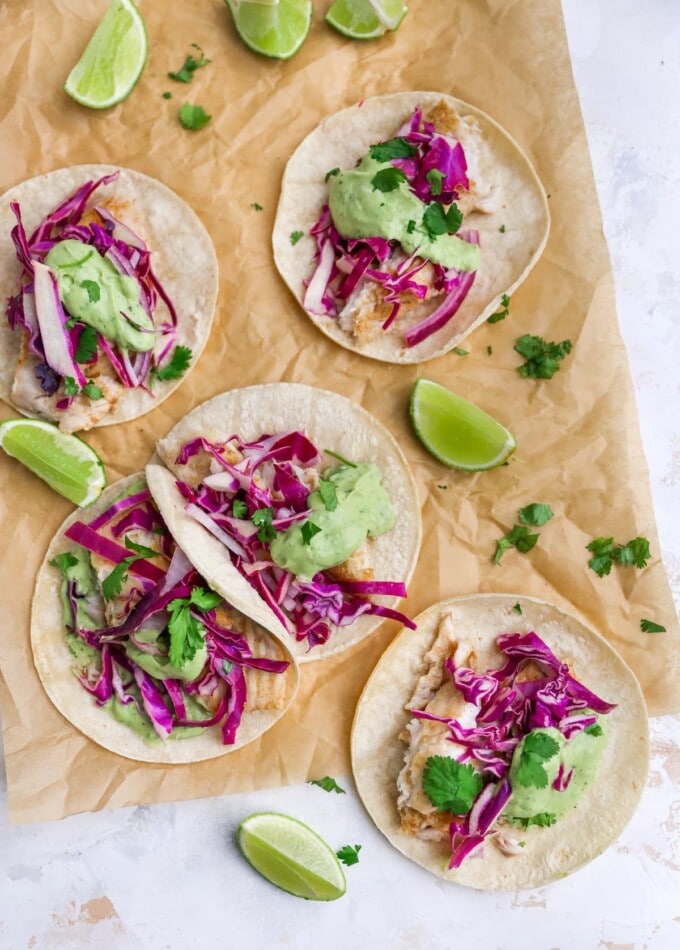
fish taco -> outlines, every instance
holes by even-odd
[[[302,661],[322,658],[351,646],[371,633],[385,616],[410,625],[409,619],[395,609],[413,572],[421,540],[421,521],[415,486],[403,454],[390,434],[367,412],[340,395],[304,385],[279,383],[242,388],[216,397],[191,412],[157,444],[157,451],[167,467],[147,465],[148,484],[172,533],[213,587],[227,594],[240,609],[262,622],[276,622],[288,630],[290,650]]]
[[[376,666],[358,703],[351,738],[352,765],[359,794],[380,831],[407,857],[446,880],[486,891],[537,887],[562,877],[599,855],[621,832],[637,806],[645,784],[648,765],[648,726],[644,698],[632,672],[600,636],[552,605],[531,598],[490,594],[438,602],[417,618],[418,632],[406,631],[393,642]]]
[[[528,158],[511,136],[486,114],[459,99],[436,92],[407,92],[372,98],[330,116],[306,137],[286,165],[273,235],[274,258],[281,275],[310,318],[330,339],[355,352],[388,362],[418,363],[451,350],[491,315],[524,280],[544,249],[549,230],[549,213],[545,192]]]
[[[0,322],[0,396],[22,413],[56,422],[63,431],[70,432],[126,421],[151,410],[167,397],[195,364],[207,340],[216,304],[218,266],[210,237],[197,216],[179,196],[158,181],[136,171],[104,165],[82,165],[53,171],[15,186],[0,198],[0,296],[6,309]]]
[[[132,476],[108,488],[95,504],[70,516],[54,537],[38,575],[31,620],[31,642],[36,669],[51,701],[75,727],[103,747],[131,759],[162,763],[195,762],[230,752],[257,738],[281,717],[294,698],[298,680],[297,666],[275,625],[272,632],[239,612],[227,598],[211,589],[174,541],[154,503],[143,476]]]

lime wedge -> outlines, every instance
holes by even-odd
[[[278,887],[296,896],[311,900],[327,901],[339,898],[345,893],[346,887],[344,873],[334,852],[314,831],[300,821],[285,815],[276,813],[256,813],[243,820],[239,826],[237,837],[239,847],[247,861],[265,878]]]
[[[11,419],[0,423],[0,445],[6,453],[15,458],[59,493],[83,508],[98,498],[106,484],[106,477],[104,467],[98,455],[83,441],[74,435],[62,433],[57,427],[47,422],[31,419]]]
[[[312,5],[311,0],[234,0],[225,0],[233,16],[235,27],[241,38],[250,49],[266,56],[281,59],[288,59],[298,51],[307,36],[311,23]]]
[[[418,378],[413,386],[410,399],[410,417],[417,436],[429,452],[448,466],[470,471],[477,471],[495,468],[503,463],[516,448],[516,442],[512,434],[492,417],[473,404],[440,385],[424,378]]]
[[[408,9],[402,0],[335,0],[326,16],[325,21],[347,37],[358,39],[371,39],[384,35],[387,30],[396,30],[406,15]]]
[[[66,92],[79,103],[90,108],[103,109],[119,103],[129,95],[138,80],[146,61],[148,48],[146,29],[140,13],[132,0],[112,0],[78,62],[71,71],[64,86]]]

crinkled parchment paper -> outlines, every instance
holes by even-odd
[[[425,523],[424,546],[406,606],[413,615],[440,598],[482,591],[518,591],[546,599],[574,612],[603,633],[635,669],[653,715],[679,709],[677,623],[659,551],[626,354],[617,326],[612,277],[558,0],[409,0],[410,12],[399,31],[373,43],[351,42],[322,24],[330,0],[316,3],[313,29],[299,54],[289,63],[270,61],[251,53],[238,41],[222,0],[140,1],[149,32],[151,56],[137,87],[124,103],[101,114],[81,108],[60,89],[106,3],[5,1],[0,10],[5,79],[0,115],[0,190],[55,167],[84,162],[118,162],[159,178],[192,205],[213,236],[221,268],[218,314],[209,344],[189,380],[157,410],[135,421],[86,436],[106,462],[110,481],[142,468],[159,436],[196,404],[228,387],[287,379],[321,385],[355,399],[389,427],[405,450],[417,480]],[[509,319],[480,328],[467,343],[469,357],[450,354],[420,367],[382,365],[336,347],[305,318],[274,270],[269,239],[284,165],[296,145],[325,115],[371,95],[410,89],[442,89],[487,111],[511,132],[530,156],[551,197],[552,233],[544,256],[513,300]],[[7,456],[0,459],[0,508],[2,512],[0,688],[11,814],[16,821],[39,821],[91,809],[214,795],[349,771],[349,729],[358,692],[397,625],[388,622],[371,641],[329,662],[303,668],[302,687],[292,711],[262,739],[240,752],[197,765],[164,767],[134,763],[102,750],[62,719],[46,698],[32,665],[29,644],[29,607],[35,573],[52,535],[71,507]],[[474,476],[451,472],[429,458],[411,433],[406,410],[410,386],[419,372],[474,400],[514,430],[519,448],[508,466]],[[586,543],[597,535],[648,536],[654,557],[645,571],[616,567],[602,580],[587,568]],[[525,332],[574,341],[574,349],[552,381],[524,380],[512,344]],[[519,506],[548,501],[556,512],[529,556],[508,551],[499,567],[491,562],[496,540],[513,525]],[[192,41],[200,44],[212,62],[186,86],[165,77],[181,65]],[[202,104],[213,120],[200,132],[184,131],[176,117],[184,101]],[[644,636],[638,627],[643,616],[665,623],[668,634]],[[2,418],[16,414],[2,405]]]

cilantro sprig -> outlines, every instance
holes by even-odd
[[[337,794],[345,794],[345,790],[337,783],[335,779],[329,776],[325,776],[322,778],[314,780],[309,780],[308,784],[320,787],[327,792],[334,792]]]
[[[510,296],[506,294],[502,294],[500,309],[487,318],[487,323],[494,324],[503,320],[510,314]]]
[[[480,774],[469,764],[463,764],[448,756],[430,756],[426,761],[422,776],[423,790],[433,805],[440,811],[449,811],[456,815],[463,815],[468,813],[482,788],[482,780]]]
[[[179,345],[174,348],[170,361],[164,366],[160,368],[154,368],[152,372],[156,379],[163,381],[173,380],[181,378],[187,370],[193,357],[192,349]]]
[[[512,817],[509,819],[513,824],[517,824],[525,829],[532,826],[543,827],[549,827],[555,824],[557,820],[556,814],[545,812],[536,814],[527,818],[519,817]]]
[[[97,400],[103,398],[103,392],[91,379],[81,388],[73,377],[68,376],[63,378],[64,394],[68,397],[74,397],[81,394],[92,400]]]
[[[516,772],[516,777],[520,784],[526,787],[534,787],[540,789],[547,787],[548,783],[548,776],[543,764],[558,754],[560,747],[558,742],[551,736],[539,730],[533,730],[524,739],[519,758],[519,762]]]
[[[198,58],[190,54],[187,55],[181,68],[176,72],[168,72],[167,77],[177,82],[188,83],[192,81],[194,72],[198,69],[206,66],[212,61],[204,57],[203,50],[195,42],[190,45],[199,52]]]
[[[401,169],[391,166],[378,171],[371,180],[372,185],[374,190],[378,190],[384,193],[388,193],[397,189],[403,183],[408,180],[405,174]]]
[[[248,517],[249,511],[248,506],[245,501],[238,499],[234,499],[232,506],[232,512],[234,517],[238,519],[244,519]]]
[[[189,103],[185,103],[179,108],[178,117],[181,124],[185,129],[195,131],[200,130],[211,120],[212,116],[206,113],[202,106]]]
[[[348,845],[344,846],[336,852],[336,855],[341,862],[348,867],[357,864],[359,861],[359,852],[362,846],[358,844],[354,846]]]
[[[105,599],[110,600],[121,593],[122,587],[128,575],[128,571],[132,564],[139,560],[153,558],[159,556],[157,551],[135,542],[126,535],[124,539],[124,544],[127,549],[133,551],[133,554],[119,562],[102,582],[102,592]]]
[[[274,511],[273,507],[266,507],[255,510],[252,515],[251,519],[254,525],[259,528],[257,535],[258,539],[263,543],[269,543],[275,538],[277,533],[272,523],[273,519]]]
[[[87,291],[88,297],[90,303],[95,303],[99,301],[101,296],[101,292],[99,284],[95,281],[86,279],[80,282],[79,286]]]
[[[513,547],[522,553],[528,553],[536,544],[540,535],[529,530],[530,526],[543,527],[554,515],[552,509],[548,504],[540,503],[533,503],[519,509],[518,514],[519,523],[515,524],[510,532],[496,542],[496,549],[493,562],[498,565],[506,551]]]
[[[370,158],[378,162],[385,163],[397,159],[410,157],[417,154],[417,148],[412,145],[404,137],[396,137],[385,142],[369,146]]]
[[[440,235],[447,234],[455,234],[458,230],[462,222],[463,215],[454,201],[446,211],[443,205],[438,202],[432,202],[426,209],[423,215],[423,225],[428,236],[433,240]]]
[[[338,503],[337,492],[335,484],[331,481],[321,480],[318,486],[318,492],[327,511],[334,511],[337,507]]]
[[[592,540],[586,547],[594,556],[589,560],[588,565],[599,577],[608,575],[614,562],[627,567],[634,566],[640,569],[644,568],[651,557],[650,547],[648,539],[641,537],[637,537],[622,545],[614,543],[614,537],[599,537]]]
[[[548,342],[537,336],[526,334],[516,340],[514,349],[527,360],[517,368],[520,375],[526,378],[543,379],[552,379],[554,375],[560,368],[560,362],[572,351],[572,343],[569,339],[558,342]]]
[[[76,362],[81,363],[87,363],[93,360],[97,351],[97,331],[93,326],[85,325],[82,330],[79,337],[75,355]]]
[[[170,640],[168,656],[173,666],[180,667],[191,661],[204,643],[205,626],[195,615],[194,611],[205,612],[218,606],[222,600],[221,596],[206,588],[194,587],[189,598],[176,598],[169,603],[167,608],[169,615],[168,629]]]
[[[293,247],[301,240],[304,235],[304,231],[300,230],[295,230],[290,233],[290,242]]]

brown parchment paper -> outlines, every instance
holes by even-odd
[[[409,0],[410,13],[399,31],[373,43],[351,42],[322,24],[330,0],[315,3],[313,31],[292,62],[273,62],[252,53],[236,39],[227,9],[220,0],[141,0],[150,41],[149,63],[130,98],[102,114],[79,107],[61,92],[61,84],[83,48],[107,2],[5,0],[0,15],[5,80],[0,108],[0,190],[55,167],[84,162],[122,163],[156,177],[179,193],[199,214],[214,239],[221,269],[217,317],[208,346],[189,380],[160,407],[139,420],[88,434],[87,439],[106,461],[110,481],[143,468],[157,439],[190,408],[228,387],[290,379],[331,388],[361,403],[393,432],[406,453],[417,481],[424,518],[424,545],[407,604],[413,616],[441,598],[483,591],[519,592],[550,600],[592,624],[620,651],[640,679],[652,715],[680,709],[677,622],[659,550],[628,365],[616,319],[611,271],[558,0]],[[542,259],[512,301],[510,318],[479,329],[467,342],[468,358],[452,353],[419,367],[382,365],[336,347],[302,314],[272,265],[270,238],[283,167],[292,150],[325,115],[368,96],[409,89],[439,89],[475,104],[505,126],[531,157],[550,195],[553,231]],[[130,762],[95,746],[57,713],[42,690],[29,656],[29,609],[34,577],[51,537],[71,506],[4,455],[0,460],[0,504],[3,542],[0,548],[0,694],[11,816],[16,822],[54,819],[83,810],[215,795],[349,772],[349,729],[356,699],[378,656],[398,629],[389,622],[368,642],[330,661],[305,667],[297,700],[287,716],[258,742],[225,758],[188,766],[163,767]],[[519,447],[509,466],[471,476],[451,471],[429,458],[410,431],[407,414],[408,391],[421,373],[476,401],[513,430]],[[617,568],[602,580],[587,568],[586,542],[597,535],[648,536],[654,557],[645,571]],[[575,344],[553,381],[522,380],[512,343],[525,331]],[[556,512],[528,557],[510,550],[498,567],[491,562],[496,540],[513,525],[519,506],[548,501]],[[180,67],[192,41],[200,44],[212,62],[186,86],[170,81],[165,74]],[[213,120],[200,132],[183,131],[176,117],[184,101],[202,104]],[[669,629],[666,635],[644,636],[638,628],[641,617],[655,618]],[[17,414],[3,404],[2,418]]]

